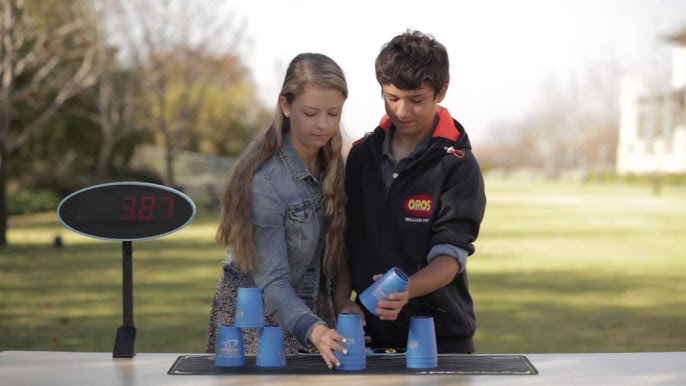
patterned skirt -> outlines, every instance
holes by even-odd
[[[219,279],[215,292],[212,304],[209,322],[209,328],[206,349],[207,353],[214,353],[215,349],[218,329],[220,325],[233,325],[235,313],[238,284],[226,279],[226,275],[222,274]],[[331,328],[335,328],[335,319],[331,296],[321,289],[313,312],[317,315]],[[259,335],[259,328],[242,328],[245,354],[257,354]],[[295,338],[290,332],[284,329],[284,345],[286,354],[296,354],[300,351],[306,349]],[[265,313],[265,325],[276,325],[278,324]]]

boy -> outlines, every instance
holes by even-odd
[[[378,128],[353,145],[346,162],[347,226],[346,242],[349,258],[352,289],[360,293],[391,267],[398,267],[410,276],[408,291],[392,294],[390,300],[379,304],[378,317],[365,310],[366,332],[374,348],[405,348],[411,315],[433,316],[435,325],[438,353],[470,353],[474,351],[473,339],[476,323],[465,267],[467,256],[472,254],[483,216],[486,202],[482,175],[464,128],[439,104],[446,94],[449,81],[448,55],[445,47],[431,36],[410,30],[394,38],[382,48],[375,62],[377,80],[381,86],[386,112]]]

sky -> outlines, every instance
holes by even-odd
[[[320,52],[329,56],[342,66],[348,82],[349,96],[343,111],[342,126],[348,136],[355,139],[374,129],[384,112],[379,86],[374,75],[374,61],[382,45],[407,29],[415,29],[432,35],[447,47],[451,64],[451,80],[447,95],[442,104],[465,126],[474,144],[489,142],[489,128],[497,123],[520,121],[542,101],[544,84],[551,81],[564,86],[582,74],[596,71],[597,67],[609,65],[621,71],[623,76],[656,77],[671,70],[671,45],[662,37],[678,30],[686,29],[686,0],[484,0],[480,1],[442,0],[231,0],[223,2],[239,18],[245,21],[244,40],[240,51],[257,84],[259,96],[267,106],[274,106],[288,62],[300,52]]]

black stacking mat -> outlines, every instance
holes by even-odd
[[[167,373],[173,375],[220,375],[224,374],[245,375],[254,374],[311,375],[334,374],[398,374],[437,375],[441,374],[452,375],[460,374],[511,375],[533,375],[539,373],[525,356],[519,355],[485,355],[463,354],[439,354],[437,367],[429,369],[412,369],[405,367],[405,355],[372,355],[366,357],[366,369],[357,371],[343,371],[329,370],[320,355],[295,355],[287,357],[287,365],[282,367],[259,367],[255,365],[255,356],[247,356],[245,366],[237,367],[220,367],[214,365],[214,355],[185,355],[179,356]]]

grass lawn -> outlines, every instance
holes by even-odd
[[[487,213],[477,245],[477,254],[469,259],[470,281],[476,304],[479,327],[477,335],[478,350],[482,352],[614,352],[637,351],[686,351],[686,241],[682,235],[686,226],[686,194],[683,190],[666,192],[660,196],[652,196],[648,187],[564,185],[513,185],[489,181]]]
[[[665,188],[660,196],[651,195],[649,187],[632,186],[518,183],[487,180],[488,207],[475,255],[469,259],[470,284],[476,304],[479,324],[476,340],[479,353],[674,351],[686,351],[686,242],[682,234],[686,228],[686,189]],[[10,218],[9,247],[0,250],[0,350],[112,351],[116,329],[122,324],[121,263],[121,243],[87,238],[74,233],[59,224],[54,213]],[[209,307],[225,250],[213,242],[216,214],[200,214],[188,227],[161,239],[133,242],[135,323],[137,328],[136,352],[204,352]],[[51,246],[52,238],[60,233],[66,246],[58,250]]]

